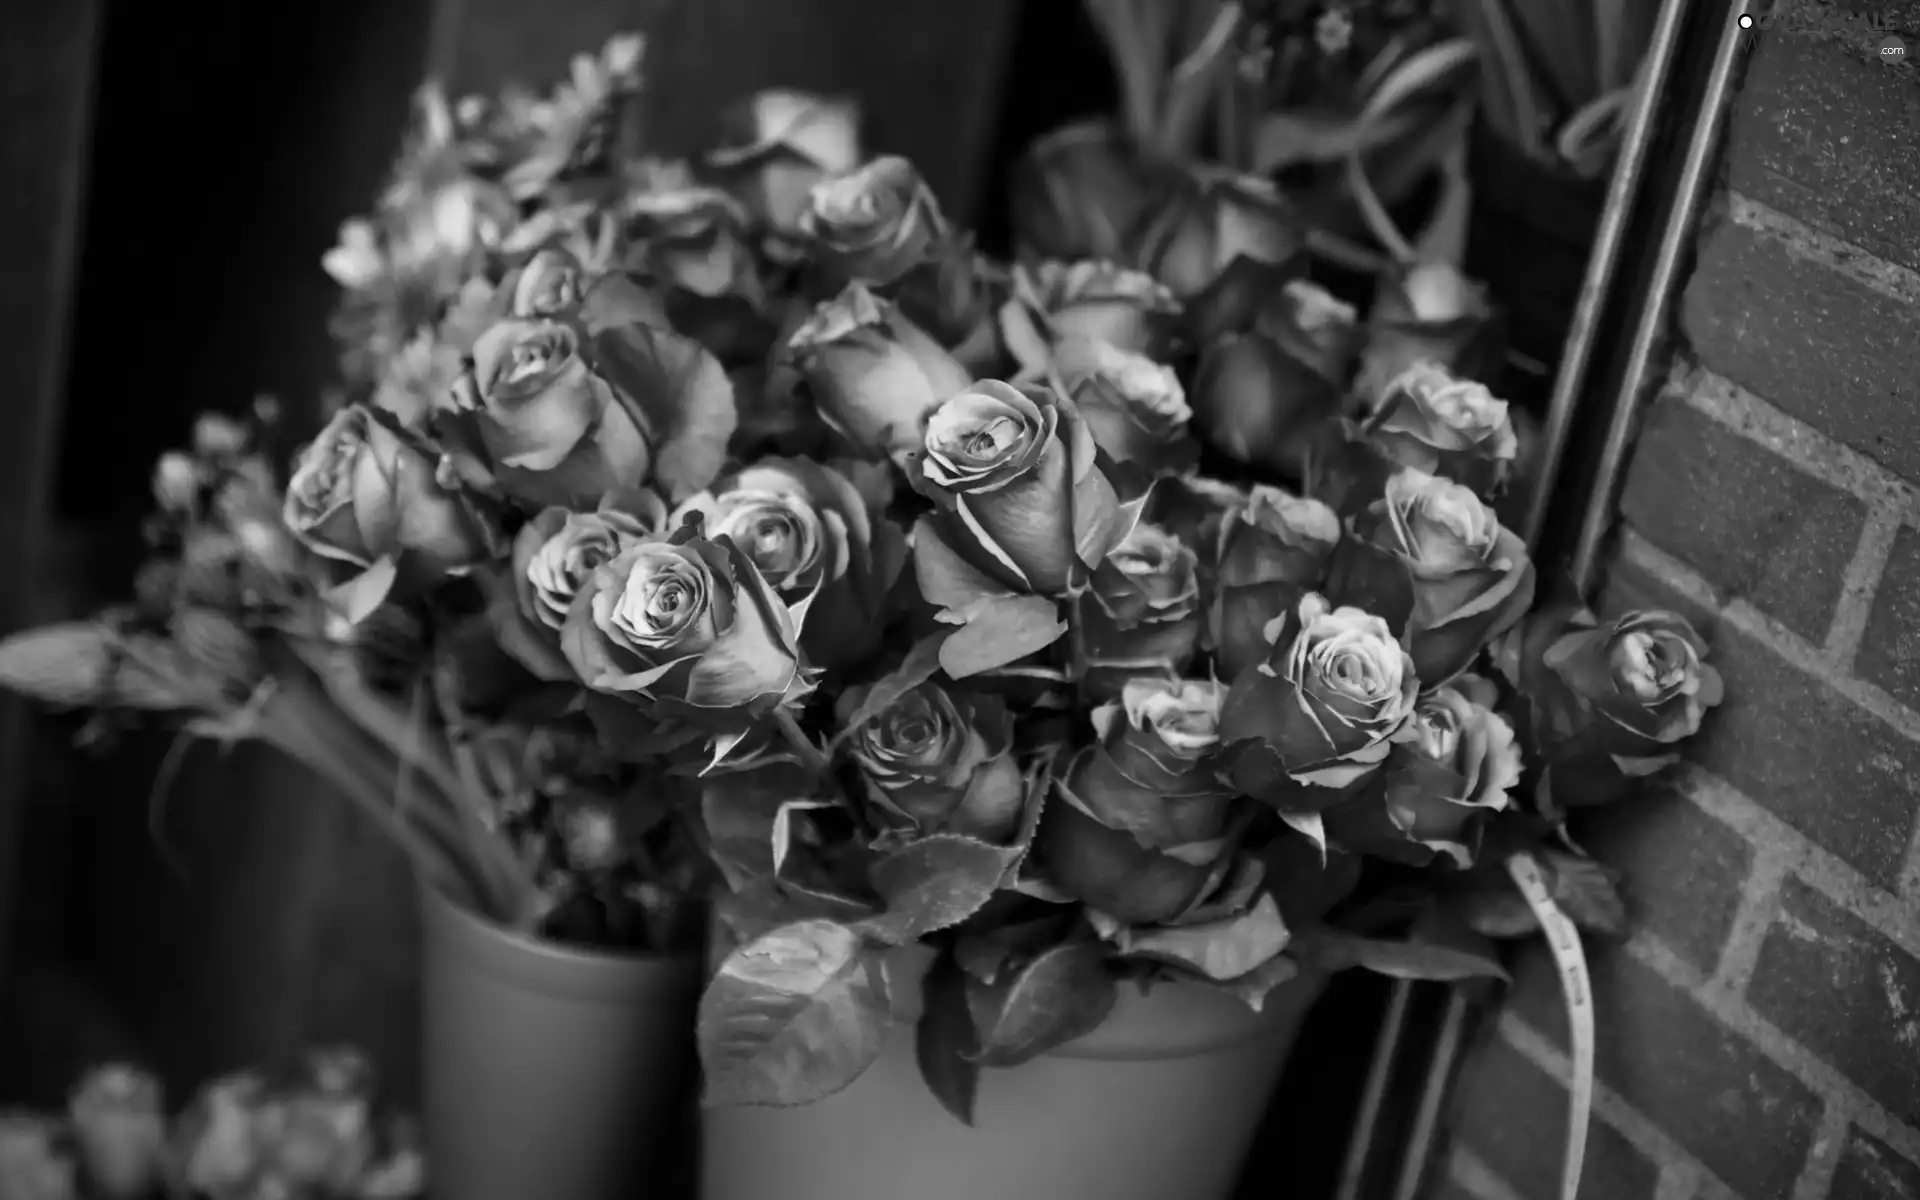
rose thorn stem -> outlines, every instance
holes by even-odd
[[[830,768],[830,759],[802,729],[789,709],[782,707],[775,710],[773,717],[775,725],[789,744],[799,755],[803,765],[813,772],[824,773]]]

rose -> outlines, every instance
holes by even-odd
[[[839,471],[804,459],[769,459],[718,480],[713,489],[690,498],[672,520],[677,527],[689,512],[701,512],[708,537],[730,537],[784,601],[793,606],[812,598],[800,643],[810,662],[828,669],[855,665],[876,647],[885,626],[885,602],[906,559],[904,538],[899,528],[872,510],[852,481]]]
[[[508,318],[489,327],[474,343],[470,366],[434,418],[434,429],[470,485],[497,489],[527,505],[576,507],[591,503],[609,491],[654,482],[673,500],[706,486],[717,473],[736,420],[731,383],[717,361],[698,344],[663,327],[622,320],[618,293],[632,283],[615,275],[595,284],[583,299],[579,320],[556,317]]]
[[[971,383],[971,373],[889,302],[874,296],[863,284],[853,282],[834,299],[821,304],[787,341],[786,356],[805,377],[822,418],[860,451],[876,457],[911,453],[922,444],[925,416]]]
[[[486,551],[482,527],[466,503],[436,484],[434,461],[384,413],[358,405],[341,409],[297,458],[287,486],[282,515],[286,526],[306,545],[325,558],[365,570],[383,559],[405,556],[422,574],[436,576],[471,565]]]
[[[781,232],[795,231],[814,185],[822,178],[854,169],[862,160],[858,107],[848,101],[825,98],[791,90],[778,89],[761,92],[724,115],[720,146],[708,152],[707,161],[758,224]]]
[[[1072,403],[1042,388],[1019,389],[1001,381],[980,381],[943,403],[928,416],[915,484],[943,510],[921,525],[977,570],[1019,594],[1062,596],[1087,575],[1129,531],[1114,488],[1097,464],[1092,430]],[[942,590],[928,585],[926,555],[918,555],[923,594]]]
[[[1529,731],[1543,761],[1545,777],[1535,796],[1545,808],[1605,803],[1626,794],[1640,780],[1679,760],[1679,744],[1697,733],[1707,710],[1721,703],[1725,689],[1718,671],[1706,661],[1707,645],[1685,618],[1665,610],[1630,611],[1604,623],[1586,609],[1563,605],[1531,615],[1494,648],[1495,667],[1520,690],[1529,715]]]
[[[1142,219],[1140,226],[1129,236],[1129,260],[1158,279],[1183,301],[1193,303],[1223,278],[1229,268],[1242,258],[1263,267],[1276,267],[1294,258],[1305,246],[1299,223],[1273,184],[1264,178],[1212,167],[1193,167],[1176,188]]]
[[[1320,286],[1302,278],[1286,281],[1271,307],[1258,314],[1257,327],[1276,341],[1288,356],[1308,366],[1324,379],[1344,386],[1363,337],[1357,325],[1355,307],[1340,300]]]
[[[1194,428],[1209,443],[1236,460],[1298,479],[1305,475],[1305,465],[1323,427],[1338,414],[1344,390],[1342,382],[1324,375],[1319,364],[1296,356],[1280,339],[1258,329],[1222,337],[1204,351],[1190,391]]]
[[[1227,510],[1213,541],[1213,600],[1208,616],[1208,641],[1218,676],[1231,680],[1268,658],[1269,646],[1265,631],[1270,622],[1295,610],[1303,596],[1321,587],[1328,559],[1342,534],[1339,519],[1326,504],[1265,485],[1255,485],[1240,502]]]
[[[158,1081],[149,1074],[127,1065],[109,1064],[90,1070],[73,1092],[68,1104],[69,1124],[86,1174],[103,1195],[123,1197],[149,1195],[159,1181],[166,1149],[166,1128]]]
[[[1128,924],[1169,923],[1199,902],[1210,886],[1235,797],[1214,772],[1224,688],[1211,682],[1140,678],[1127,684],[1118,702],[1095,708],[1091,718],[1099,741],[1072,758],[1058,780],[1053,799],[1044,810],[1033,853],[1042,878],[1070,896]]]
[[[1383,496],[1352,521],[1350,538],[1336,551],[1325,590],[1336,602],[1363,606],[1402,630],[1420,678],[1431,686],[1466,670],[1482,647],[1514,625],[1531,606],[1536,576],[1525,547],[1517,535],[1501,526],[1491,509],[1468,487],[1409,468],[1400,468],[1387,480]]]
[[[852,723],[872,697],[872,686],[860,685],[842,694],[837,710],[850,757],[859,769],[869,801],[883,823],[908,829],[921,836],[950,832],[1002,844],[1015,834],[1025,802],[1025,783],[1012,754],[1014,719],[998,698],[948,692],[935,683],[921,681],[857,723]]]
[[[1016,292],[1044,317],[1056,339],[1087,338],[1105,342],[1121,350],[1148,354],[1162,341],[1166,324],[1180,312],[1180,305],[1169,290],[1148,274],[1101,260],[1083,260],[1071,262],[1048,261],[1015,267]]]
[[[1087,423],[1097,445],[1116,461],[1132,463],[1154,472],[1180,465],[1181,458],[1192,458],[1195,448],[1186,430],[1191,414],[1175,371],[1142,354],[1123,350],[1101,341],[1072,337],[1059,342],[1052,361],[1061,381]]]
[[[1195,552],[1165,530],[1144,522],[1136,525],[1097,568],[1078,611],[1080,639],[1093,670],[1087,681],[1099,691],[1112,691],[1133,675],[1158,672],[1174,675],[1183,672],[1193,657],[1201,629],[1201,597]]]
[[[1012,206],[1015,237],[1020,259],[1117,259],[1122,253],[1125,237],[1161,185],[1162,170],[1150,165],[1116,124],[1092,121],[1066,125],[1035,141],[1017,168],[1012,184]]]
[[[1470,674],[1424,694],[1394,745],[1384,768],[1364,795],[1325,814],[1327,836],[1351,850],[1422,867],[1443,853],[1461,870],[1473,865],[1483,827],[1493,813],[1506,809],[1521,776],[1521,754],[1512,726],[1494,710],[1497,694],[1490,681]]]
[[[809,257],[837,283],[858,280],[879,288],[896,282],[914,268],[933,260],[949,237],[946,221],[930,189],[909,161],[897,156],[881,156],[851,171],[821,180],[813,187],[799,219],[799,230],[808,242]]]
[[[1517,433],[1506,402],[1496,398],[1483,384],[1457,378],[1438,364],[1423,361],[1412,366],[1386,388],[1378,406],[1362,428],[1390,461],[1425,472],[1443,475],[1488,494],[1497,494],[1506,481],[1518,455]]]
[[[744,732],[774,711],[803,700],[813,686],[797,642],[805,610],[784,603],[740,548],[728,540],[702,537],[698,522],[688,522],[668,540],[641,541],[597,569],[576,596],[562,631],[562,651],[582,682],[592,691],[630,701],[649,722],[666,726],[659,736],[684,744],[698,734]]]
[[[353,1186],[375,1158],[374,1131],[369,1098],[351,1092],[343,1094],[301,1089],[268,1099],[257,1115],[256,1135],[261,1145],[267,1175],[293,1188],[337,1194]]]
[[[1355,607],[1335,607],[1318,593],[1304,595],[1294,613],[1273,620],[1267,630],[1272,651],[1267,660],[1241,673],[1233,682],[1220,718],[1224,774],[1240,791],[1274,805],[1284,813],[1318,813],[1351,795],[1382,763],[1413,708],[1420,683],[1413,661],[1381,618]]]
[[[574,259],[587,274],[596,276],[615,269],[628,247],[619,216],[615,211],[594,202],[574,202],[544,207],[528,216],[501,239],[497,252],[510,260],[524,258],[542,249],[558,250]]]
[[[257,1123],[267,1101],[265,1081],[253,1073],[241,1073],[206,1083],[174,1127],[171,1183],[190,1194],[221,1196],[236,1194],[258,1176],[265,1162]]]
[[[1383,398],[1387,386],[1415,363],[1431,360],[1463,377],[1492,377],[1501,365],[1504,338],[1500,317],[1486,296],[1485,288],[1443,262],[1416,265],[1397,280],[1386,282],[1369,315],[1367,340],[1355,389],[1370,408]]]
[[[747,213],[725,190],[690,186],[637,193],[627,199],[628,233],[635,240],[647,271],[656,279],[697,296],[711,298],[757,291],[754,261],[745,239]]]
[[[509,315],[517,317],[549,317],[566,315],[577,309],[583,301],[588,285],[587,274],[580,261],[565,249],[549,247],[536,251],[521,268],[501,284],[509,299]]]
[[[0,1115],[0,1194],[20,1200],[74,1200],[79,1195],[75,1175],[75,1166],[61,1145],[61,1126],[55,1119],[34,1114],[8,1112]]]
[[[572,680],[573,674],[559,654],[560,635],[574,600],[595,571],[644,539],[662,536],[669,527],[665,505],[651,492],[637,490],[609,493],[595,511],[582,513],[559,507],[545,508],[523,526],[514,540],[508,574],[513,611],[497,613],[498,631],[505,648],[544,680]]]

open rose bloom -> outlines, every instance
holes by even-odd
[[[710,1103],[795,1105],[834,1094],[870,1067],[895,1016],[880,980],[909,948],[931,962],[921,1060],[942,1102],[968,1120],[975,1075],[1044,1054],[1096,1026],[1125,990],[1153,980],[1216,988],[1257,1009],[1287,980],[1359,963],[1401,976],[1497,973],[1490,948],[1429,938],[1464,896],[1507,884],[1503,863],[1562,840],[1567,812],[1621,799],[1672,763],[1723,695],[1706,640],[1673,612],[1597,613],[1554,595],[1505,505],[1525,471],[1521,410],[1502,394],[1494,306],[1450,264],[1418,264],[1338,295],[1310,258],[1306,223],[1275,184],[1222,169],[1156,167],[1106,125],[1068,130],[1037,146],[1018,187],[1020,263],[988,261],[909,160],[868,155],[850,103],[784,90],[752,98],[692,164],[654,157],[616,102],[638,84],[623,50],[555,102],[441,111],[406,163],[409,184],[328,260],[378,320],[351,326],[350,359],[382,362],[388,388],[356,384],[284,478],[215,435],[155,473],[165,529],[132,611],[0,642],[0,683],[64,703],[169,709],[321,755],[271,702],[305,695],[320,735],[377,753],[416,732],[425,757],[403,772],[426,815],[404,834],[489,916],[562,941],[661,950],[719,937],[698,1027]],[[403,775],[400,750],[337,776],[363,793]],[[320,1145],[329,1119],[308,1107],[280,1114]],[[1423,920],[1380,925],[1383,895]]]

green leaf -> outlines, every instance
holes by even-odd
[[[876,861],[869,876],[873,887],[885,902],[885,912],[867,925],[874,935],[890,943],[903,944],[961,922],[985,905],[1000,885],[1015,855],[1000,847],[961,835],[941,834],[916,840]]]
[[[1553,901],[1581,928],[1607,936],[1617,936],[1625,930],[1627,919],[1626,907],[1618,887],[1620,873],[1591,859],[1554,851],[1541,851],[1538,856],[1548,868],[1548,879]]]
[[[1054,602],[1041,596],[1004,594],[980,599],[963,611],[965,624],[941,645],[940,664],[956,680],[1007,666],[1054,643],[1067,631]]]
[[[1017,1065],[1093,1031],[1105,1020],[1118,998],[1100,942],[1078,938],[1046,949],[992,986],[974,983],[969,988],[969,1005],[979,1037],[979,1064],[998,1068]]]
[[[1447,982],[1486,977],[1508,981],[1509,975],[1496,960],[1484,954],[1411,940],[1372,939],[1323,928],[1298,937],[1292,945],[1293,955],[1306,965],[1329,971],[1360,967],[1394,978]]]
[[[1239,916],[1204,923],[1126,933],[1122,947],[1125,955],[1179,963],[1214,981],[1227,981],[1246,975],[1284,951],[1291,936],[1272,896],[1263,894],[1249,911]]]
[[[979,1073],[977,1034],[967,1001],[966,975],[950,956],[943,955],[928,973],[923,984],[924,1007],[916,1028],[916,1057],[922,1076],[931,1092],[947,1110],[966,1125],[973,1125]]]
[[[879,1057],[892,1022],[880,957],[870,952],[855,929],[827,920],[808,920],[782,926],[733,951],[722,962],[700,1003],[697,1030],[707,1106],[740,1105],[794,1106],[816,1101],[848,1087]]]

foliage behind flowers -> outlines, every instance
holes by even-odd
[[[39,630],[0,646],[0,677],[54,701],[188,709],[229,737],[254,732],[325,768],[376,810],[400,781],[441,799],[400,835],[489,916],[602,946],[675,948],[701,916],[685,899],[712,888],[718,953],[698,1026],[710,1103],[799,1104],[847,1087],[882,1051],[902,986],[922,988],[921,1067],[942,1103],[968,1121],[979,1070],[1017,1065],[1092,1030],[1126,989],[1154,979],[1215,987],[1257,1008],[1287,980],[1352,965],[1415,978],[1498,974],[1491,950],[1458,927],[1510,933],[1498,864],[1538,850],[1586,889],[1589,924],[1617,923],[1559,825],[1566,808],[1612,801],[1670,762],[1721,694],[1704,642],[1674,614],[1636,612],[1607,625],[1573,604],[1531,612],[1538,576],[1502,505],[1520,447],[1506,403],[1462,372],[1497,327],[1429,296],[1451,277],[1410,270],[1364,316],[1308,278],[1299,218],[1267,184],[1221,175],[1175,188],[1108,250],[1133,261],[986,262],[905,159],[864,157],[851,108],[786,91],[760,97],[699,168],[648,159],[621,122],[638,49],[619,39],[550,100],[434,107],[378,217],[349,304],[406,293],[345,347],[356,363],[411,345],[297,457],[283,501],[269,472],[214,527],[247,551],[236,579],[265,581],[209,605],[150,580],[163,621]],[[162,505],[205,504],[205,467],[167,460]],[[232,624],[222,676],[182,614],[207,608]],[[278,715],[304,695],[324,746]],[[371,778],[338,768],[348,749],[384,753]],[[1086,234],[1106,217],[1047,210]],[[96,674],[58,673],[54,645]]]

